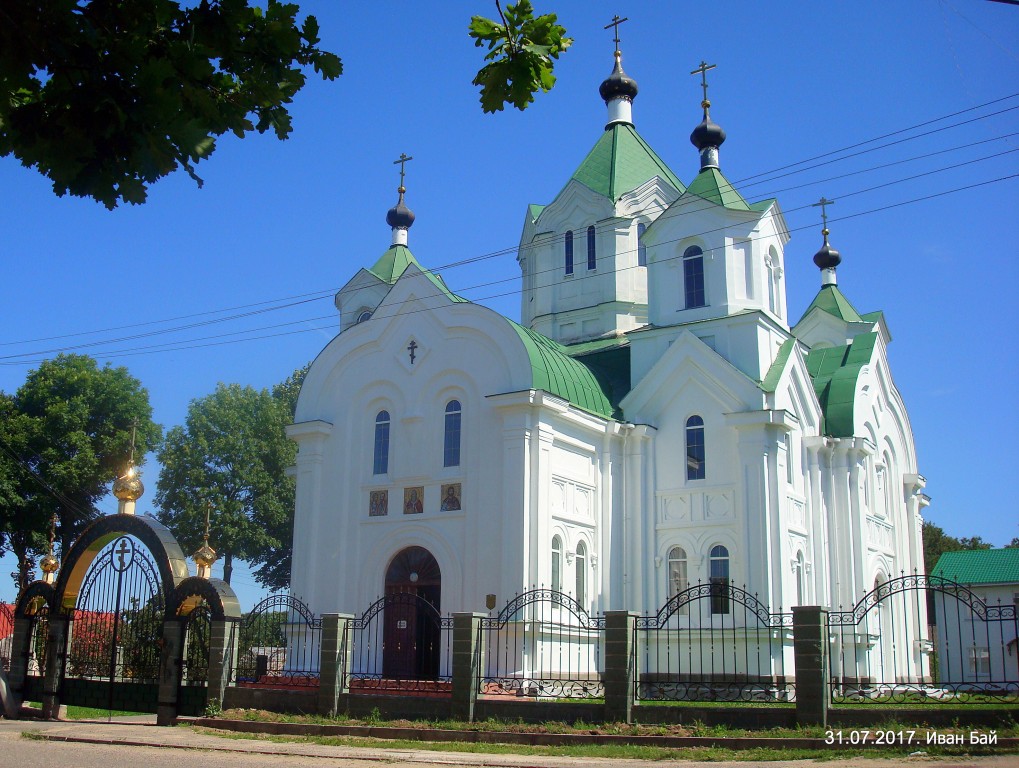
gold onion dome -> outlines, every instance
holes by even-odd
[[[43,573],[48,574],[54,573],[58,571],[60,567],[60,561],[51,553],[49,553],[41,559],[39,566]]]
[[[203,567],[211,567],[217,559],[217,552],[210,546],[207,540],[192,555],[193,559],[198,566]]]
[[[140,479],[138,471],[132,466],[123,476],[117,478],[113,485],[113,494],[118,500],[125,501],[135,501],[143,495],[144,491],[144,486]]]

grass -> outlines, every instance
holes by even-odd
[[[778,746],[781,742],[777,733],[775,747],[741,750],[719,747],[674,748],[638,745],[606,744],[543,746],[491,743],[449,742],[431,742],[402,739],[381,739],[351,736],[281,736],[258,734],[228,733],[198,727],[197,731],[227,739],[268,741],[273,743],[312,744],[327,746],[437,751],[462,753],[513,754],[531,756],[562,756],[664,761],[669,760],[685,760],[703,762],[735,761],[742,762],[765,762],[791,760],[831,761],[864,756],[875,758],[901,757],[920,751],[929,757],[1015,754],[1019,751],[996,748],[964,747],[910,747],[874,749],[791,749]],[[798,736],[808,735],[797,731]]]
[[[101,719],[112,717],[132,716],[150,714],[140,712],[117,710],[109,710],[105,708],[86,707],[74,705],[66,705],[66,716],[68,720]],[[23,706],[35,709],[41,709],[42,705],[38,702],[24,702]]]

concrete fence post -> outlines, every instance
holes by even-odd
[[[334,718],[338,714],[340,697],[348,693],[352,668],[352,640],[349,630],[349,624],[354,619],[353,615],[347,614],[332,613],[322,615],[322,629],[320,654],[318,714]]]
[[[207,702],[211,704],[214,700],[223,708],[227,688],[231,681],[231,674],[236,668],[239,622],[235,620],[213,620],[210,625],[207,687]]]
[[[634,632],[637,613],[628,611],[606,611],[605,616],[606,626],[605,637],[604,660],[605,715],[606,721],[631,723],[636,679],[636,657],[634,645]]]
[[[184,641],[184,619],[172,617],[164,618],[163,625],[162,648],[160,653],[157,710],[157,726],[172,726],[176,722],[181,673],[183,663]]]
[[[49,618],[46,645],[46,667],[44,671],[42,705],[43,718],[56,719],[60,717],[60,688],[64,675],[70,641],[69,634],[71,627],[70,617],[63,615],[51,615]]]
[[[24,698],[24,686],[28,671],[29,662],[34,639],[32,636],[33,624],[32,618],[27,616],[16,616],[14,620],[13,632],[11,640],[11,655],[9,672],[7,677],[10,693],[9,699],[5,701],[5,716],[11,720],[17,717]]]
[[[453,614],[452,659],[452,690],[451,713],[453,718],[467,722],[473,722],[475,706],[479,692],[479,680],[484,661],[483,657],[484,653],[480,636],[481,621],[486,615],[477,611]]]
[[[799,725],[812,725],[827,726],[831,699],[828,624],[828,610],[818,606],[794,606],[792,610],[793,616],[793,636],[796,691],[796,718]]]

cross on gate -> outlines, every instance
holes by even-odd
[[[614,27],[614,40],[616,52],[620,51],[619,50],[620,39],[618,35],[618,28],[619,24],[626,22],[628,18],[621,18],[617,15],[614,15],[612,22],[605,26],[604,29],[609,29],[610,27]]]
[[[416,350],[419,345],[417,345],[416,341],[412,340],[407,348],[410,354],[410,363],[413,365],[415,361],[416,354]]]
[[[713,64],[708,65],[706,61],[702,60],[699,67],[689,73],[692,74],[696,74],[700,73],[702,77],[703,101],[703,106],[707,107],[710,103],[708,100],[708,86],[706,78],[706,72],[717,67],[717,65]]]
[[[126,566],[125,559],[126,555],[130,554],[131,550],[129,549],[127,539],[121,539],[120,546],[116,551],[116,553],[119,557],[119,566],[122,571]]]

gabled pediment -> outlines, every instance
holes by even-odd
[[[613,206],[606,198],[598,194],[579,182],[571,179],[553,202],[544,208],[534,223],[535,231],[542,232],[547,231],[558,232],[585,227],[593,222],[614,216]]]
[[[763,394],[757,384],[689,331],[683,331],[644,377],[631,390],[620,404],[627,421],[651,422],[671,403],[690,381],[708,392],[717,402],[722,412],[732,412],[761,407],[763,403]]]
[[[621,196],[615,206],[615,215],[621,217],[632,217],[642,213],[650,218],[654,218],[680,197],[680,191],[659,176],[655,176],[637,188]]]

